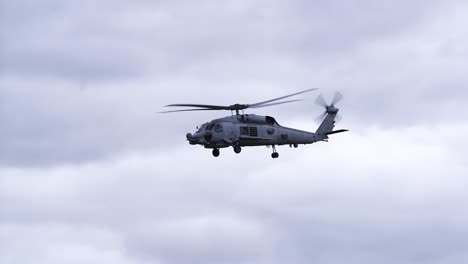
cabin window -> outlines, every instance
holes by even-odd
[[[257,127],[249,127],[249,135],[252,137],[257,137],[258,135]]]
[[[257,127],[253,127],[241,126],[240,129],[240,135],[250,136],[252,137],[256,137],[258,136],[258,132]]]
[[[241,126],[240,129],[240,135],[249,135],[249,131],[248,127],[244,126]]]

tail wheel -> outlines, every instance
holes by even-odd
[[[213,149],[212,153],[214,157],[218,157],[220,154],[220,153],[219,149],[215,148],[216,149]]]

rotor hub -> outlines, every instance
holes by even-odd
[[[230,110],[243,110],[248,108],[250,106],[246,104],[234,104],[229,106]]]
[[[335,107],[333,106],[335,105],[331,105],[326,107],[326,112],[329,114],[334,114],[338,113],[339,109]]]

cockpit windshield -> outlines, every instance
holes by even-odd
[[[204,124],[203,124],[198,128],[197,132],[201,132],[204,131],[207,125],[207,123]]]
[[[206,123],[202,125],[198,128],[197,132],[209,131],[213,131],[212,130],[216,132],[223,132],[223,127],[222,123],[210,122],[211,123]]]
[[[216,132],[223,132],[223,125],[222,123],[210,122],[211,123],[206,123],[202,125],[198,128],[197,132],[210,131],[214,130]]]

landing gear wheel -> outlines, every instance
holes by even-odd
[[[297,148],[298,146],[298,144],[293,144],[294,148]]]
[[[220,153],[219,149],[215,148],[216,149],[213,149],[212,153],[214,157],[218,157],[220,154]]]
[[[279,157],[279,155],[276,151],[276,149],[275,145],[272,145],[273,153],[271,155],[272,159],[273,157],[274,159]]]
[[[240,146],[239,145],[235,145],[237,146],[234,146],[234,152],[237,154],[239,154],[241,151],[242,150]]]

